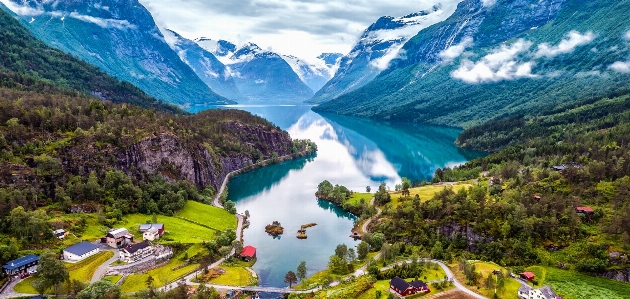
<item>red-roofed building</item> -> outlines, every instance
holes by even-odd
[[[585,206],[579,206],[577,207],[576,208],[576,212],[579,214],[589,215],[594,213],[594,211],[591,207]]]
[[[519,274],[520,278],[529,281],[531,281],[535,279],[535,274],[531,272],[524,272]]]
[[[245,261],[249,261],[252,259],[256,258],[256,248],[252,246],[245,246],[242,251],[241,250],[240,257]]]

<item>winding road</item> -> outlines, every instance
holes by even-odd
[[[365,221],[361,227],[361,230],[363,234],[368,233],[368,227],[371,222],[379,216],[382,212],[382,211],[380,208],[376,207],[377,211],[376,215]],[[375,199],[373,196],[370,201],[370,205],[374,206],[375,200]]]

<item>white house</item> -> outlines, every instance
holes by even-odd
[[[100,252],[99,246],[88,242],[84,241],[74,245],[67,248],[63,250],[63,256],[64,260],[69,261],[75,262],[80,261],[84,259]]]
[[[160,238],[160,235],[157,228],[153,227],[144,232],[143,235],[143,240],[147,241],[153,241]]]
[[[154,254],[154,248],[147,242],[142,242],[127,247],[120,250],[120,259],[128,263],[136,262]]]
[[[121,248],[133,243],[133,235],[129,233],[126,228],[120,228],[118,229],[114,229],[109,231],[105,238],[107,245],[113,248]]]
[[[518,298],[525,299],[561,299],[561,297],[557,296],[553,290],[548,286],[544,286],[538,289],[535,289],[527,285],[522,285],[518,290]]]
[[[59,239],[63,239],[69,234],[63,229],[53,230],[53,235]]]

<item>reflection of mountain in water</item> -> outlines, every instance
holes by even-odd
[[[208,109],[235,109],[244,110],[264,118],[284,130],[285,130],[294,124],[305,114],[311,110],[312,106],[304,105],[273,105],[263,104],[259,105],[255,104],[246,104],[244,105],[211,106],[194,106],[187,109],[188,112],[195,113]]]
[[[316,198],[318,206],[323,209],[326,210],[333,212],[339,218],[344,218],[353,221],[357,218],[353,216],[353,215],[343,211],[343,209],[342,209],[333,203],[330,202],[325,200],[317,199]]]
[[[362,119],[331,115],[323,116],[333,127],[339,142],[345,145],[349,152],[354,158],[358,167],[375,181],[386,181],[386,177],[374,176],[374,156],[382,151],[388,161],[393,164],[401,177],[407,177],[413,180],[430,180],[438,167],[453,166],[482,155],[482,153],[463,150],[456,147],[453,143],[459,133],[457,129],[428,126],[413,124],[392,124]],[[331,133],[326,136],[333,136]]]
[[[298,170],[303,168],[308,162],[312,162],[316,157],[316,153],[314,155],[284,162],[277,164],[264,167],[252,172],[243,173],[232,178],[230,184],[233,186],[238,186],[240,187],[228,190],[232,198],[247,198],[253,195],[270,190],[274,186],[278,184],[292,170]]]

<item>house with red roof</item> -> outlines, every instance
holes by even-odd
[[[245,246],[241,252],[239,256],[245,261],[247,261],[247,262],[255,258],[256,258],[256,248],[252,246]]]
[[[586,215],[591,215],[595,212],[594,211],[591,207],[587,206],[579,206],[577,207],[576,208],[576,213]]]
[[[535,279],[535,274],[531,272],[524,272],[519,274],[520,278],[524,280],[531,281]]]

